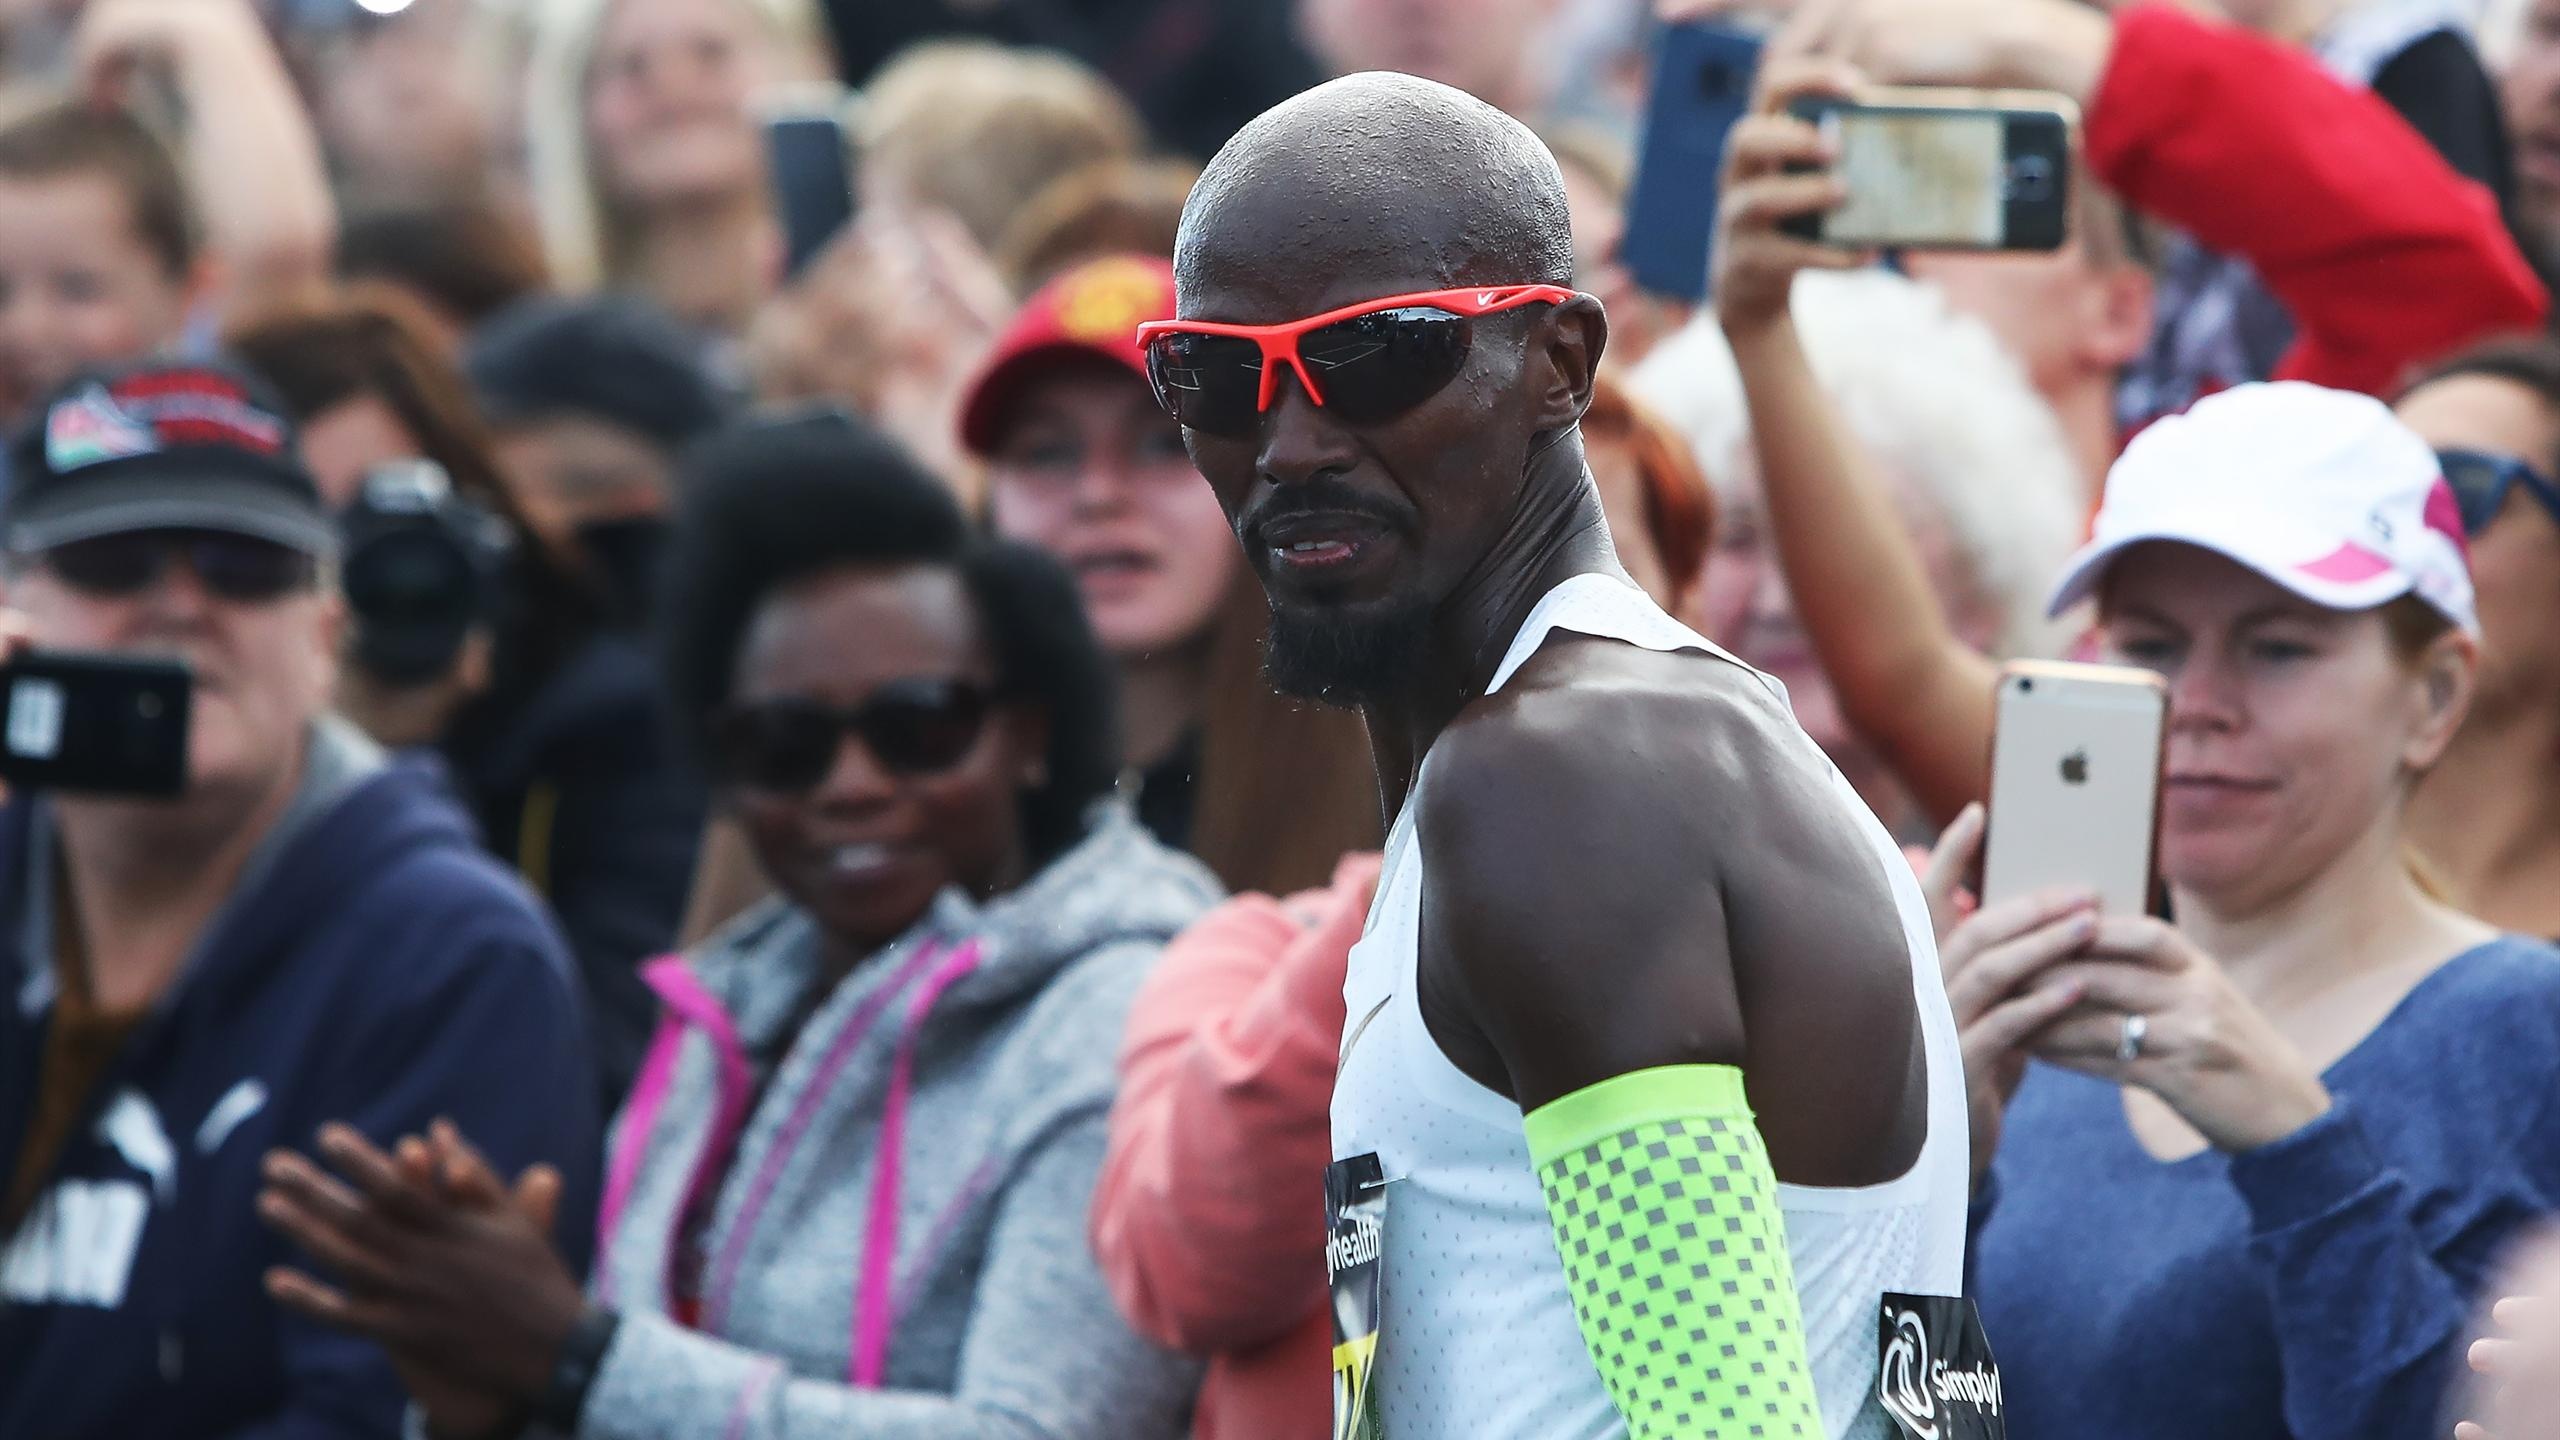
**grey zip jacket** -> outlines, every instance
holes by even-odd
[[[1101,806],[1088,836],[1014,891],[981,906],[949,890],[909,932],[855,969],[781,1048],[816,973],[818,940],[810,917],[779,900],[757,908],[689,957],[649,967],[667,1014],[614,1133],[593,1290],[623,1318],[591,1388],[577,1433],[592,1440],[801,1440],[1172,1440],[1183,1433],[1198,1374],[1190,1362],[1134,1336],[1117,1314],[1085,1242],[1125,1010],[1162,945],[1217,898],[1208,871],[1153,841],[1120,806]],[[708,1217],[688,1258],[678,1256],[679,1214],[694,1193]],[[675,1266],[698,1276],[691,1305],[670,1300]]]

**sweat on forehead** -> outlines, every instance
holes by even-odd
[[[1572,282],[1573,262],[1569,216],[1561,174],[1546,146],[1521,122],[1453,87],[1401,74],[1366,73],[1335,80],[1284,102],[1252,121],[1219,151],[1194,187],[1182,218],[1176,246],[1177,296],[1183,317],[1260,322],[1287,318],[1382,294],[1457,285]],[[1204,302],[1288,313],[1204,316],[1197,307]]]

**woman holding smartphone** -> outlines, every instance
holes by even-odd
[[[2009,1420],[2018,1434],[2083,1437],[2378,1437],[2430,1433],[2482,1283],[2504,1245],[2560,1201],[2560,1137],[2542,1116],[2560,1053],[2560,952],[2498,932],[2440,902],[2403,856],[2407,799],[2459,727],[2475,684],[2477,621],[2457,505],[2427,445],[2374,401],[2305,385],[2243,386],[2144,432],[2112,469],[2094,537],[2055,588],[2056,609],[2094,598],[2105,656],[2160,671],[2170,694],[2159,860],[2178,922],[2098,911],[2088,894],[2047,893],[1992,905],[1953,925],[1942,945],[1976,1099],[1977,1190],[1973,1288],[2002,1359]],[[1806,73],[1776,87],[1731,146],[1716,292],[1720,320],[1747,374],[1762,463],[1860,473],[1795,340],[1786,300],[1796,272],[1860,261],[1780,234],[1777,222],[1839,203],[1821,136],[1781,111],[1793,96],[1855,85],[1854,75]],[[1945,849],[1969,849],[1980,822],[1969,816]]]

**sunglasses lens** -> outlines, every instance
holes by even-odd
[[[1146,352],[1150,380],[1162,407],[1184,426],[1214,435],[1237,437],[1252,434],[1258,421],[1262,360],[1259,345],[1244,338],[1172,332],[1152,338]]]
[[[710,738],[713,761],[723,779],[755,788],[786,793],[805,792],[823,781],[836,762],[840,743],[848,730],[858,734],[878,766],[891,773],[910,777],[947,771],[968,755],[982,733],[990,707],[985,692],[963,682],[918,680],[895,682],[880,689],[856,711],[847,713],[810,699],[788,698],[733,706],[714,719]]]
[[[1407,307],[1361,315],[1310,334],[1300,342],[1300,357],[1323,394],[1325,407],[1349,424],[1372,424],[1390,420],[1416,407],[1446,387],[1462,371],[1471,348],[1472,324],[1466,318],[1431,307]]]
[[[755,788],[788,792],[804,791],[819,783],[833,763],[843,729],[832,711],[814,702],[790,698],[731,707],[714,721],[710,738],[713,761],[723,779]]]
[[[264,602],[312,585],[317,575],[313,559],[288,547],[249,537],[215,533],[133,532],[74,542],[47,552],[46,563],[67,585],[97,597],[128,597],[145,591],[162,577],[173,551],[183,551],[200,582],[219,599],[242,602]]]
[[[2476,535],[2494,519],[2503,504],[2509,484],[2509,470],[2500,457],[2474,452],[2439,452],[2440,468],[2454,496],[2465,534]]]
[[[972,686],[941,682],[915,682],[886,687],[862,708],[858,724],[865,742],[883,767],[898,774],[917,775],[938,773],[954,767],[973,749],[983,729],[989,707],[984,695]]]
[[[192,565],[207,589],[224,599],[243,602],[267,602],[312,585],[316,571],[311,557],[283,545],[248,537],[223,534],[202,534],[189,537],[186,548]]]
[[[45,552],[43,564],[67,585],[90,596],[121,597],[141,593],[156,581],[167,563],[167,545],[160,537],[130,532],[71,542]]]

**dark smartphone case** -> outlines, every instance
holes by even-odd
[[[141,796],[174,796],[185,788],[192,692],[192,673],[179,661],[33,650],[0,670],[0,778],[13,787]]]
[[[766,122],[766,144],[770,179],[785,238],[787,274],[796,276],[851,220],[855,211],[853,162],[840,120],[829,114],[788,115]]]
[[[1620,253],[1634,280],[1647,291],[1692,302],[1704,299],[1726,136],[1748,111],[1761,49],[1758,37],[1723,26],[1700,23],[1667,27],[1662,33],[1636,169],[1628,201]]]

